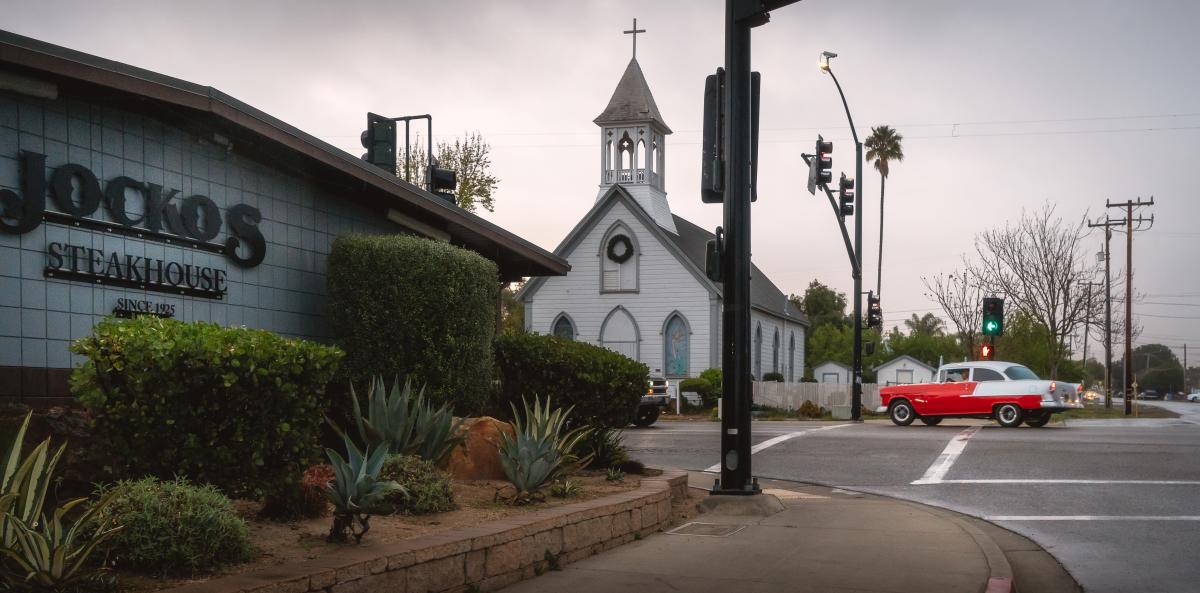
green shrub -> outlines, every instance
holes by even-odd
[[[573,420],[593,426],[624,427],[632,420],[641,397],[646,392],[648,369],[645,365],[603,347],[549,335],[526,334],[522,335],[501,335],[496,340],[496,358],[501,377],[501,407],[517,409],[525,398],[551,397],[566,406],[574,406]]]
[[[567,498],[577,496],[582,492],[582,486],[576,481],[569,479],[561,479],[552,483],[549,490],[551,495],[560,498]]]
[[[623,435],[622,430],[604,427],[595,427],[581,442],[579,447],[581,456],[589,459],[588,468],[609,468],[620,465],[629,459],[628,453],[623,443]]]
[[[817,405],[811,401],[805,400],[796,412],[800,416],[810,418],[821,418],[825,412],[824,408]]]
[[[402,235],[380,236],[352,234],[335,239],[328,261],[328,307],[330,327],[336,343],[347,352],[340,379],[364,384],[374,376],[410,376],[415,383],[426,385],[428,395],[435,403],[451,403],[461,415],[476,414],[488,403],[494,370],[492,349],[499,284],[496,264],[479,255],[443,242]]]
[[[723,390],[723,377],[722,370],[718,368],[711,368],[705,370],[700,374],[699,378],[708,382],[711,386],[712,390],[712,394],[714,398],[720,398]]]
[[[764,374],[763,381],[770,382],[784,382],[784,375],[779,372],[769,372]]]
[[[702,402],[700,407],[707,408],[715,405],[716,401],[715,389],[708,380],[701,378],[689,378],[681,381],[679,385],[679,391],[681,395],[685,392],[696,392],[700,397]]]
[[[250,560],[252,553],[246,523],[238,516],[229,499],[211,485],[196,486],[181,477],[167,482],[148,477],[133,481],[121,481],[101,493],[112,497],[110,505],[99,513],[123,528],[112,540],[112,558],[116,566],[160,575],[171,574],[190,574]]]
[[[415,455],[393,455],[386,460],[380,472],[380,479],[395,481],[405,490],[391,494],[388,499],[395,507],[396,512],[408,515],[418,515],[448,511],[455,508],[454,496],[449,476],[437,468],[433,463]]]
[[[138,478],[149,475],[165,479],[181,474],[196,482],[213,484],[232,497],[259,497],[286,493],[317,454],[320,428],[327,405],[323,389],[334,374],[342,353],[335,348],[301,340],[285,339],[271,332],[144,316],[128,320],[107,319],[96,326],[93,334],[75,341],[71,350],[87,359],[71,376],[72,391],[94,416],[93,446],[105,453],[106,469],[116,479]]]
[[[267,497],[259,516],[271,519],[288,521],[298,519],[324,517],[329,511],[329,501],[325,494],[329,483],[336,478],[332,466],[325,464],[315,464],[306,469],[298,483],[289,488],[286,494]]]

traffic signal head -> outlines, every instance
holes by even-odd
[[[823,140],[822,136],[818,135],[815,146],[815,151],[809,164],[808,190],[815,195],[815,190],[817,185],[824,185],[832,182],[831,171],[832,166],[831,155],[833,148],[832,142],[827,142]]]
[[[873,327],[882,328],[882,314],[880,300],[873,292],[868,292],[867,328]]]
[[[1003,334],[1004,302],[1003,298],[991,297],[984,297],[983,302],[982,333],[986,336],[999,336]]]
[[[395,122],[389,118],[373,113],[367,113],[367,129],[360,135],[361,145],[368,150],[362,157],[365,161],[389,171],[395,176],[397,172]]]
[[[994,360],[994,346],[989,343],[983,343],[980,348],[980,360]]]
[[[455,198],[452,193],[456,188],[457,183],[456,172],[439,168],[436,160],[431,159],[428,171],[429,176],[428,185],[428,190],[432,193],[446,200],[453,205],[457,203]]]
[[[849,178],[843,173],[840,178],[839,185],[839,190],[840,212],[842,216],[852,216],[854,212],[855,190],[854,192],[855,182],[854,178]]]

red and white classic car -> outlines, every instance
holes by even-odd
[[[1003,427],[1017,427],[1024,421],[1028,426],[1041,427],[1048,423],[1053,413],[1082,407],[1082,386],[1078,384],[1039,379],[1036,374],[1026,367],[1016,363],[996,361],[974,361],[941,365],[934,383],[886,386],[880,389],[882,405],[875,411],[888,414],[896,425],[907,426],[917,419],[932,427],[948,417],[994,418]]]

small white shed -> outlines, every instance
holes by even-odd
[[[830,383],[847,384],[851,383],[851,367],[836,361],[826,361],[813,367],[813,378],[820,383]]]
[[[936,369],[908,355],[902,355],[875,367],[876,377],[876,383],[881,386],[932,382]]]

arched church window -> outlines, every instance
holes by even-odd
[[[773,354],[772,371],[774,373],[779,373],[780,338],[779,331],[777,328],[774,332],[772,354]]]
[[[639,251],[636,236],[622,222],[617,222],[605,234],[600,246],[601,271],[600,288],[601,292],[635,292],[639,289],[638,282]]]
[[[552,330],[554,335],[571,340],[575,340],[575,327],[568,315],[564,312],[559,314],[553,325]]]
[[[654,173],[658,173],[659,169],[659,155],[658,144],[656,141],[652,143],[651,148],[650,162],[651,164],[650,168]]]
[[[794,332],[791,332],[789,340],[788,382],[794,382],[795,350],[795,336]]]
[[[665,376],[670,378],[687,377],[689,371],[690,329],[684,317],[679,312],[674,312],[668,318],[664,326],[663,338],[664,348],[664,360],[663,367]]]
[[[618,143],[618,150],[620,158],[619,168],[626,171],[633,166],[633,154],[634,146],[632,141],[626,132]],[[628,181],[628,179],[618,179],[621,181]]]
[[[639,162],[639,168],[643,170],[642,175],[644,171],[649,169],[649,153],[646,148],[645,140],[639,140],[637,144],[637,151]]]
[[[623,307],[617,306],[608,314],[601,328],[600,345],[610,349],[638,361],[639,354],[638,350],[639,336],[637,325],[630,313]]]
[[[762,353],[763,337],[761,323],[759,323],[756,328],[754,343],[754,378],[757,380],[762,380]]]

